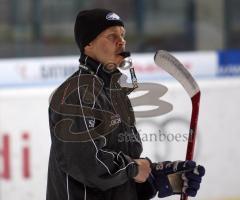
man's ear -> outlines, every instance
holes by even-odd
[[[83,50],[87,51],[92,50],[93,46],[93,43],[91,42],[83,48],[85,49]]]

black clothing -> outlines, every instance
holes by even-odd
[[[47,200],[123,200],[138,200],[137,194],[136,185],[133,179],[137,174],[137,164],[132,160],[139,158],[142,151],[142,146],[140,138],[135,126],[135,119],[131,104],[127,96],[128,90],[119,85],[118,80],[121,74],[118,70],[111,72],[106,71],[102,65],[89,57],[82,55],[79,69],[59,87],[56,90],[52,96],[49,108],[49,122],[52,142],[49,161],[47,192]]]

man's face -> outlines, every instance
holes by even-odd
[[[112,70],[113,70],[120,64],[123,59],[124,58],[118,54],[125,50],[125,46],[126,42],[124,38],[125,36],[125,29],[121,26],[114,26],[108,28],[101,33],[86,47],[85,48],[85,53],[94,59],[97,60],[105,65],[107,69]]]

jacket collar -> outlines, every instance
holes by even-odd
[[[104,84],[106,87],[110,87],[111,80],[113,82],[111,83],[116,83],[119,79],[122,74],[117,68],[115,71],[109,71],[105,69],[103,64],[84,54],[81,54],[81,56],[79,60],[80,64],[80,68],[81,67],[92,74],[93,74],[99,77],[103,80]]]

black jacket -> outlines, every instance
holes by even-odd
[[[136,184],[132,178],[138,174],[136,163],[132,159],[139,158],[142,151],[142,146],[139,135],[135,127],[135,120],[131,104],[127,95],[129,91],[127,88],[121,88],[117,81],[121,74],[118,70],[113,72],[107,72],[101,64],[90,58],[83,55],[80,59],[80,66],[78,70],[59,87],[56,90],[51,97],[49,109],[49,120],[52,144],[50,152],[48,176],[47,191],[47,200],[123,200],[135,200],[139,199],[137,193]]]

